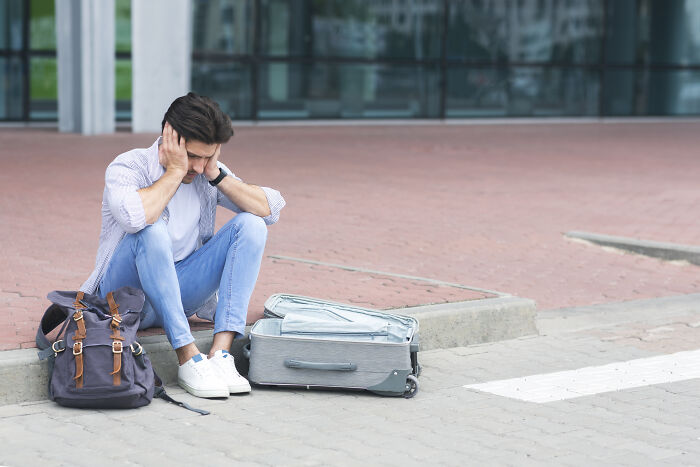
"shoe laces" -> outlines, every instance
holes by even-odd
[[[240,376],[235,365],[234,358],[230,353],[222,353],[220,358],[218,360],[222,360],[226,363],[224,363],[232,373],[234,377],[238,377]]]
[[[207,378],[211,378],[217,376],[209,362],[205,358],[203,361],[199,362],[193,366],[194,370],[197,372],[200,377]]]

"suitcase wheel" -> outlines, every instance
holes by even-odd
[[[412,375],[408,375],[406,380],[405,391],[403,397],[407,399],[414,397],[418,391],[419,385],[418,379]]]

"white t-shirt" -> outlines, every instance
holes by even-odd
[[[188,184],[181,184],[167,206],[169,211],[168,232],[172,242],[174,260],[179,261],[190,255],[196,248],[199,235],[199,224],[201,207],[200,200],[193,183]]]

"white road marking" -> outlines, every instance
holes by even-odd
[[[530,402],[543,403],[563,400],[602,393],[657,384],[668,383],[696,378],[700,378],[700,350],[694,350],[597,366],[588,367],[572,370],[489,382],[485,383],[465,385],[466,388]]]

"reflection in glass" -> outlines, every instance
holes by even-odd
[[[285,55],[308,57],[386,58],[405,58],[416,59],[439,58],[443,4],[442,0],[373,1],[363,0],[262,0],[261,5],[261,41],[263,54],[276,56]]]
[[[647,48],[649,56],[642,59],[653,63],[687,64],[700,63],[700,3],[696,0],[667,0],[662,2],[658,1],[651,2],[648,19],[649,23],[649,35]]]
[[[272,63],[261,67],[260,105],[258,117],[262,119],[305,118],[388,118],[439,117],[439,73],[435,67],[316,63],[312,65],[302,64]]]
[[[116,59],[115,64],[115,118],[119,121],[129,120],[131,117],[132,80],[132,63],[130,59]]]
[[[604,111],[606,115],[617,116],[663,115],[700,115],[700,71],[694,70],[648,71],[620,70],[606,71],[605,78],[605,96]]]
[[[684,65],[700,64],[700,0],[617,0],[608,3],[606,16],[607,22],[606,59],[607,63],[620,63],[625,64],[640,63]]]
[[[392,118],[439,117],[439,74],[437,68],[416,66],[333,64],[316,63],[312,65],[300,64],[273,63],[262,67],[260,83],[260,108],[258,117],[262,119],[293,118]]]
[[[22,48],[22,32],[23,0],[0,0],[0,49],[5,49],[18,50]]]
[[[193,62],[191,87],[194,92],[208,96],[217,101],[223,111],[227,113],[232,119],[252,119],[252,106],[251,71],[249,66],[237,64],[232,62],[217,63],[195,60]]]
[[[506,68],[452,68],[448,70],[447,85],[446,112],[448,117],[495,117],[506,116],[508,99],[507,92],[508,72]]]
[[[36,1],[27,2],[31,5],[30,12],[30,48],[36,50],[56,50],[55,12],[54,0],[48,0]]]
[[[525,0],[511,1],[457,0],[449,3],[448,58],[487,61],[545,62],[550,61],[573,63],[590,63],[598,61],[603,31],[603,0],[593,0],[562,1],[556,0]]]
[[[32,57],[30,61],[30,119],[37,120],[48,120],[57,118],[57,66],[55,58],[50,58]]]
[[[22,67],[20,59],[14,57],[8,58],[0,57],[0,76],[4,77],[0,81],[0,119],[4,119],[17,120],[23,118],[22,91],[23,93]]]
[[[700,71],[694,70],[681,70],[677,71],[649,71],[649,115],[700,115]]]
[[[537,117],[579,115],[596,115],[598,110],[598,101],[599,87],[596,73],[576,68],[507,67],[493,68],[454,68],[449,71],[446,105],[446,113],[449,117],[533,116]]]
[[[232,54],[247,54],[252,53],[252,46],[254,27],[253,0],[196,0],[194,4],[193,37],[193,51],[198,52],[214,52]]]
[[[115,0],[115,46],[117,52],[131,52],[131,0]]]
[[[639,35],[644,31],[639,25],[639,9],[641,5],[643,11],[645,5],[637,0],[616,0],[607,4],[606,19],[606,32],[605,55],[606,61],[613,63],[633,63],[636,59],[637,53],[637,44],[641,42]]]

